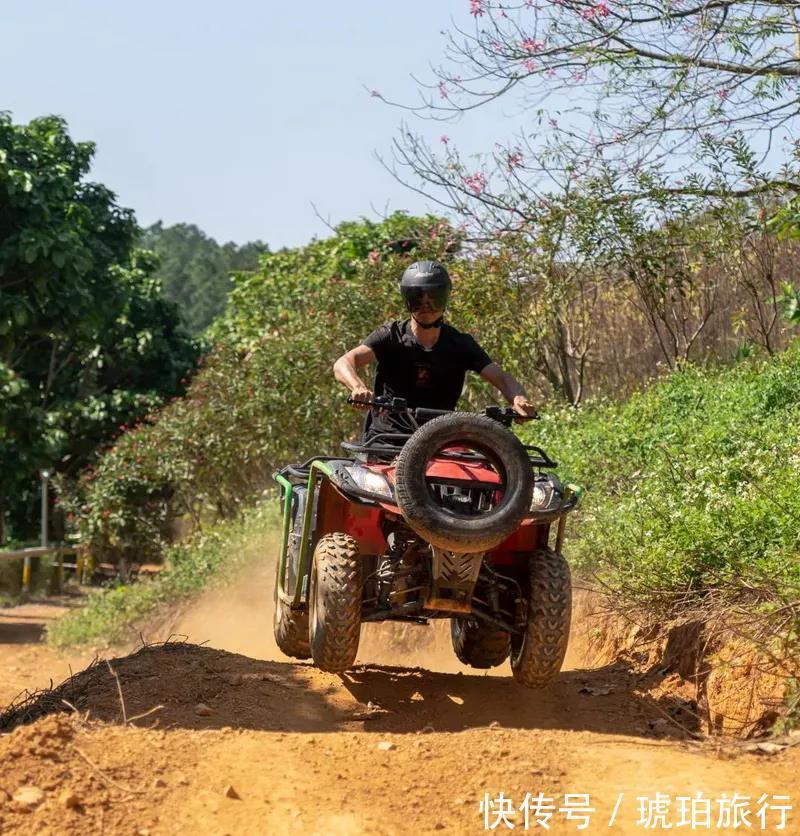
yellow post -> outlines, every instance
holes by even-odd
[[[23,563],[22,590],[23,595],[27,595],[30,589],[31,569],[31,557],[26,556]]]

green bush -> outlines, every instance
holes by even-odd
[[[47,640],[58,647],[83,644],[106,645],[118,642],[128,636],[132,625],[151,614],[160,606],[170,606],[197,594],[215,582],[223,582],[236,572],[245,569],[253,554],[269,556],[267,552],[278,548],[275,532],[278,526],[278,516],[273,502],[256,504],[235,521],[227,521],[198,532],[181,544],[168,548],[165,554],[166,568],[154,578],[98,590],[91,594],[86,606],[72,611],[64,618],[48,626]],[[265,598],[265,607],[271,603]]]
[[[584,504],[575,521],[569,545],[571,558],[583,569],[597,571],[611,586],[652,606],[671,606],[688,593],[695,599],[712,590],[739,591],[759,601],[773,602],[800,590],[800,341],[796,341],[785,353],[773,359],[751,359],[729,369],[689,368],[666,378],[624,402],[598,404],[582,410],[554,410],[525,431],[529,440],[544,445],[562,464],[563,474],[586,488]]]
[[[298,249],[264,254],[260,273],[239,275],[226,314],[211,330],[217,344],[183,399],[177,399],[139,425],[124,432],[96,468],[83,474],[74,486],[62,484],[62,502],[95,560],[156,560],[169,540],[171,520],[185,515],[196,523],[235,516],[269,487],[271,472],[284,463],[339,451],[339,442],[356,434],[361,417],[346,404],[345,390],[333,379],[332,362],[384,321],[403,316],[397,280],[412,259],[434,257],[450,261],[454,273],[453,322],[474,332],[493,356],[524,379],[532,358],[518,349],[523,325],[516,321],[518,288],[502,265],[453,258],[459,240],[447,223],[434,217],[414,218],[399,213],[380,223],[341,224],[334,236]],[[466,402],[485,404],[494,398],[484,383],[474,381],[466,393]],[[515,323],[514,339],[509,339],[509,323]]]

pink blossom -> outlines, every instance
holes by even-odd
[[[607,17],[611,12],[606,0],[600,0],[597,4],[592,7],[584,8],[580,14],[581,18],[588,21],[600,17]]]
[[[519,151],[515,151],[508,154],[506,162],[509,173],[510,172],[517,168],[521,167],[523,164],[523,155]]]
[[[450,141],[450,137],[447,135],[440,135],[440,140],[443,144],[447,145]]]
[[[371,97],[376,97],[380,98],[381,96],[380,92],[378,90],[374,89],[370,92]]]
[[[449,94],[447,88],[446,83],[441,79],[438,84],[438,91],[439,89],[440,98],[447,99]]]
[[[487,185],[487,181],[485,175],[481,172],[475,172],[474,174],[462,176],[462,181],[468,190],[470,190],[474,195],[479,196],[485,189]]]
[[[558,122],[555,118],[551,118],[550,117],[549,122],[550,127],[555,128],[559,127],[558,126]]]
[[[556,70],[554,68],[550,68],[547,72],[547,77],[550,78],[554,78],[557,74]]]
[[[529,37],[524,39],[521,43],[522,49],[531,54],[541,51],[545,45],[543,41],[537,40]]]
[[[485,0],[470,0],[470,14],[477,18],[485,14]]]
[[[371,265],[376,265],[380,260],[380,252],[376,250],[371,250],[368,255],[368,260]]]
[[[535,72],[536,64],[534,60],[529,58],[524,62],[524,66],[527,72],[531,73]]]
[[[498,40],[494,40],[489,44],[493,52],[498,53],[502,52],[502,45]]]
[[[727,100],[729,95],[728,91],[724,89],[721,89],[717,91],[717,93],[718,98],[722,101],[726,101]]]

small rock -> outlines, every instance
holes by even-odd
[[[12,799],[20,809],[33,810],[41,804],[44,800],[45,794],[39,787],[32,785],[19,787],[13,795]]]
[[[201,702],[196,705],[194,712],[197,716],[210,716],[214,714],[214,710],[209,706]]]
[[[390,741],[382,741],[377,744],[376,748],[380,751],[390,751],[396,749],[396,744]]]
[[[154,779],[153,784],[152,783],[153,788],[163,788],[167,786],[166,781],[162,778],[158,777]]]
[[[145,827],[141,828],[139,828],[136,832],[138,836],[150,836],[151,832],[149,828]]]
[[[233,786],[229,784],[225,787],[224,793],[225,797],[236,800],[241,800],[241,797]]]
[[[59,804],[68,809],[75,809],[81,806],[81,799],[74,791],[67,789],[59,795]]]
[[[492,730],[496,730],[501,728],[501,724],[496,720],[494,720],[489,723],[488,728]]]
[[[593,686],[586,684],[579,689],[579,693],[583,693],[595,696],[605,696],[613,693],[614,689],[610,686]]]
[[[234,674],[228,678],[228,684],[232,686],[239,686],[243,683],[244,679],[241,674]]]
[[[434,726],[430,725],[426,725],[421,729],[421,733],[426,734],[433,733],[436,731],[435,730]]]
[[[187,777],[183,775],[181,775],[177,777],[176,783],[181,786],[188,786],[190,782],[189,781]]]
[[[773,755],[782,751],[786,748],[786,746],[767,741],[756,744],[757,751],[766,754]]]
[[[442,822],[437,822],[434,826],[435,831],[436,830],[442,830],[446,827],[445,826]]]

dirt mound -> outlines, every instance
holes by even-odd
[[[51,714],[75,712],[89,719],[151,727],[195,729],[223,728],[313,732],[363,728],[376,731],[413,732],[431,726],[446,732],[499,724],[511,728],[588,728],[596,731],[651,735],[650,722],[659,716],[647,698],[636,693],[636,677],[622,665],[564,673],[552,688],[534,695],[508,677],[433,672],[423,669],[363,664],[342,675],[326,674],[310,665],[258,660],[234,653],[179,641],[143,647],[129,656],[94,663],[54,689],[42,691],[7,709],[0,717],[0,729],[8,730]],[[569,706],[576,701],[588,705],[601,696],[598,706],[577,719]],[[671,733],[680,737],[684,733],[676,726]]]
[[[584,594],[577,597],[573,638],[582,649],[584,663],[594,667],[618,660],[639,672],[639,687],[670,712],[680,711],[696,732],[706,735],[752,737],[767,734],[777,721],[786,715],[791,683],[800,680],[800,661],[780,649],[774,653],[766,641],[754,642],[739,626],[728,624],[719,612],[713,619],[706,612],[689,613],[665,622],[657,621],[643,612],[624,617],[600,595]]]
[[[485,829],[480,801],[503,794],[514,801],[514,821],[522,829],[521,803],[527,793],[541,792],[559,806],[567,793],[588,793],[594,810],[590,832],[638,833],[636,795],[704,793],[715,799],[735,791],[753,796],[800,793],[800,751],[788,749],[772,759],[723,751],[682,739],[658,740],[652,724],[662,713],[650,699],[636,692],[636,676],[623,666],[565,671],[550,689],[532,693],[506,677],[452,674],[374,665],[360,666],[340,677],[303,665],[263,661],[215,649],[175,642],[143,648],[127,657],[96,663],[52,692],[43,693],[2,715],[6,726],[23,723],[0,739],[0,832],[173,834],[292,833],[366,834],[475,833]],[[551,833],[573,833],[576,825],[555,808]],[[623,797],[618,823],[611,829],[606,824],[621,793]]]

